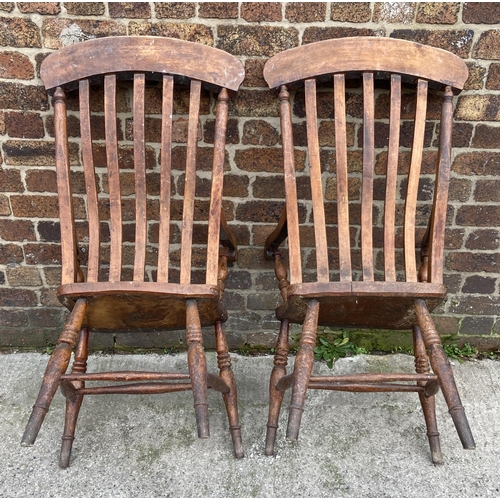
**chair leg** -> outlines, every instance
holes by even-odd
[[[440,338],[424,301],[418,298],[415,303],[418,324],[422,333],[424,342],[427,349],[431,365],[434,372],[438,377],[439,383],[462,444],[465,449],[475,449],[475,444],[456,385],[449,360],[442,346]]]
[[[196,300],[191,299],[186,301],[186,320],[188,351],[188,365],[194,398],[194,403],[198,435],[199,438],[207,438],[210,436],[208,414],[207,385],[207,371],[205,353],[202,345],[203,343],[201,324]]]
[[[225,335],[223,330],[221,321],[215,322],[216,345],[217,357],[220,377],[230,388],[229,392],[222,394],[226,409],[228,418],[229,426],[233,444],[234,452],[236,458],[243,458],[244,456],[242,441],[241,428],[239,421],[236,384],[233,372],[231,366],[231,362]]]
[[[439,435],[437,424],[435,408],[435,395],[427,395],[423,393],[419,393],[420,401],[425,419],[432,460],[435,465],[442,465],[443,461],[441,451]],[[414,325],[413,331],[413,335],[415,362],[416,373],[430,373],[429,360],[426,353],[425,346],[420,328]],[[422,382],[418,384],[423,386],[426,384]]]
[[[83,396],[79,395],[73,399],[67,398],[66,405],[65,424],[62,439],[59,467],[66,469],[69,465],[78,415],[83,401]],[[80,335],[75,351],[75,359],[72,368],[71,373],[86,373],[88,354],[88,339],[89,335],[88,328],[81,328]],[[85,383],[80,381],[71,382],[75,389],[79,389],[84,387]]]
[[[39,393],[26,427],[21,441],[21,445],[26,446],[30,446],[34,444],[44,419],[59,385],[61,375],[65,373],[69,363],[72,350],[76,343],[81,326],[83,322],[86,306],[86,299],[79,299],[76,303],[70,315],[63,331],[59,338],[57,347],[54,350],[48,362]]]
[[[271,375],[269,387],[269,395],[270,399],[266,438],[265,454],[269,456],[273,456],[278,424],[279,416],[284,395],[284,391],[278,391],[275,386],[281,378],[286,375],[286,371],[289,343],[289,321],[285,319],[281,321],[280,330],[274,358],[274,366]]]
[[[300,424],[303,411],[308,384],[312,372],[314,359],[314,354],[313,350],[316,344],[316,338],[319,308],[319,302],[313,299],[309,303],[302,330],[299,350],[296,357],[294,367],[294,378],[286,438],[293,441],[298,439]]]

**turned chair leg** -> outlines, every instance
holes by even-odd
[[[77,338],[82,325],[86,308],[86,299],[79,299],[76,303],[66,323],[65,327],[58,340],[58,345],[54,350],[48,362],[39,393],[26,427],[20,444],[24,446],[29,446],[33,445],[36,439],[50,405],[59,385],[61,375],[66,372],[71,356],[72,350],[76,344]]]
[[[436,465],[442,465],[443,463],[435,409],[435,394],[418,393],[426,424],[428,440],[431,451],[432,462]],[[414,326],[413,331],[413,337],[416,373],[430,373],[429,360],[426,351],[421,331],[418,326]],[[425,386],[425,382],[419,382],[419,385]]]
[[[241,427],[239,421],[236,384],[233,371],[232,372],[231,362],[225,335],[223,330],[221,321],[215,322],[216,346],[219,374],[220,378],[226,383],[230,390],[226,393],[222,394],[226,409],[228,418],[229,426],[233,444],[234,452],[236,458],[243,458],[244,456],[241,431]]]
[[[188,351],[188,365],[194,398],[194,404],[198,435],[199,438],[207,438],[210,436],[209,427],[208,410],[207,389],[207,371],[206,360],[203,346],[203,342],[200,318],[196,300],[191,299],[186,301],[186,320]]]
[[[442,346],[440,338],[424,301],[420,299],[415,301],[415,308],[419,325],[434,373],[438,376],[439,383],[462,444],[465,449],[475,449],[475,444],[456,385],[449,360]]]
[[[77,420],[83,399],[83,395],[78,395],[73,398],[67,397],[66,402],[65,424],[62,439],[61,450],[59,464],[60,468],[67,468],[69,465],[76,427]],[[88,341],[89,335],[88,328],[81,328],[80,335],[75,351],[75,357],[71,373],[86,373],[88,354]],[[73,381],[69,383],[76,389],[84,388],[85,383],[82,381]]]
[[[306,393],[313,367],[314,359],[314,354],[313,350],[316,344],[316,338],[319,310],[319,302],[316,300],[310,300],[303,325],[300,341],[300,346],[295,361],[293,373],[294,377],[286,438],[293,441],[298,439],[300,424],[305,402]]]
[[[276,385],[280,379],[286,375],[286,369],[288,356],[289,340],[289,321],[285,319],[281,323],[279,335],[274,358],[274,366],[271,375],[269,387],[269,395],[270,399],[266,438],[265,454],[269,456],[273,456],[278,424],[279,416],[284,395],[284,391],[280,391],[276,389]]]

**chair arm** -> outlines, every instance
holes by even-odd
[[[274,260],[274,254],[277,249],[282,242],[286,239],[288,235],[287,228],[287,220],[286,207],[284,207],[280,216],[280,218],[276,227],[266,240],[264,248],[264,258],[267,260]]]
[[[221,226],[220,239],[221,244],[227,249],[226,253],[229,262],[234,262],[237,258],[237,243],[235,238],[228,225],[223,212],[221,212],[220,225]]]

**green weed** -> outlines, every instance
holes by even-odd
[[[443,345],[444,350],[448,357],[454,359],[458,360],[459,362],[463,362],[463,359],[476,356],[478,353],[478,349],[472,346],[468,343],[465,343],[463,347],[460,349],[456,343],[454,344]]]
[[[320,345],[314,348],[315,360],[324,360],[329,368],[331,369],[335,361],[340,358],[355,354],[364,354],[367,352],[365,348],[358,347],[351,343],[346,332],[344,332],[342,338],[336,339],[331,343],[323,337],[319,337],[319,341]]]

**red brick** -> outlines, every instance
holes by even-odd
[[[108,6],[110,17],[115,18],[142,18],[147,19],[151,17],[151,11],[149,3],[145,2],[109,2]]]
[[[129,35],[134,36],[158,36],[169,37],[199,43],[213,47],[214,39],[212,29],[208,26],[201,24],[189,24],[181,23],[159,22],[155,23],[132,21],[129,24]]]
[[[13,79],[24,79],[28,80],[34,78],[34,67],[30,60],[26,55],[17,52],[7,51],[0,53],[0,78]]]
[[[8,165],[31,166],[55,166],[55,154],[54,143],[50,142],[29,140],[25,141],[17,140],[9,140],[4,142],[3,147],[5,158],[5,163]],[[69,144],[70,164],[79,164],[78,145],[74,142]]]
[[[21,178],[20,171],[16,169],[0,169],[0,191],[11,192],[20,192],[24,191],[24,187],[22,183]]]
[[[64,6],[69,14],[77,16],[99,16],[105,14],[105,6],[104,2],[65,2]]]
[[[249,90],[243,89],[238,92],[238,94],[231,102],[231,114],[235,114],[238,116],[249,116],[253,117],[264,116],[279,116],[279,102],[273,92],[258,90]]]
[[[25,266],[19,266],[15,267],[7,267],[7,276],[10,286],[15,287],[33,287],[42,285],[41,277],[37,268],[32,268]]]
[[[472,147],[479,148],[496,149],[500,147],[500,127],[492,127],[488,125],[482,124],[478,124],[476,127],[474,137],[472,141]]]
[[[41,44],[39,28],[32,20],[14,17],[13,18],[0,17],[0,46],[40,48]]]
[[[52,244],[27,243],[24,248],[26,259],[26,264],[31,265],[35,265],[39,264],[44,265],[54,265],[61,264],[61,250],[60,245]]]
[[[7,133],[10,137],[17,138],[21,138],[36,139],[44,137],[45,133],[42,120],[39,114],[27,112],[5,112],[5,122]]]
[[[127,34],[126,26],[113,21],[106,20],[70,19],[51,18],[49,19],[44,19],[42,26],[42,35],[45,48],[58,49],[68,45],[84,41],[90,38],[97,38],[109,36],[118,36]]]
[[[285,13],[285,17],[289,22],[294,23],[326,21],[326,2],[290,2],[286,4]]]
[[[247,56],[271,56],[289,48],[299,45],[298,34],[298,30],[294,28],[287,28],[271,26],[217,26],[217,32],[218,38],[217,47],[230,53],[236,56],[242,55]]]
[[[19,10],[23,13],[34,13],[42,15],[53,15],[60,14],[61,10],[59,2],[19,2],[17,3]]]
[[[475,229],[469,236],[466,242],[465,247],[472,250],[495,250],[499,248],[500,239],[499,232],[493,229]]]
[[[245,62],[245,78],[242,85],[246,87],[266,87],[267,89],[267,84],[263,76],[263,71],[264,65],[266,61],[262,59],[247,59]]]
[[[376,2],[374,5],[373,21],[379,23],[401,23],[408,24],[414,21],[416,6],[414,2]]]
[[[155,11],[157,19],[158,18],[187,19],[195,16],[196,12],[196,4],[193,2],[155,2]]]
[[[473,53],[473,57],[480,59],[500,59],[500,35],[497,30],[491,30],[486,32],[482,33],[480,38],[476,44]]]
[[[234,159],[236,166],[242,170],[253,172],[272,172],[274,173],[283,171],[283,157],[280,149],[264,148],[251,148],[253,149],[237,150]],[[295,166],[297,171],[300,171],[304,169],[305,157],[305,152],[295,150]]]
[[[500,90],[500,63],[491,63],[488,73],[486,84],[486,88],[492,90]]]
[[[416,21],[418,23],[443,24],[455,24],[458,19],[458,14],[460,7],[460,3],[456,2],[423,2],[418,4],[418,8],[417,12]]]
[[[0,236],[3,240],[10,241],[34,241],[36,238],[32,221],[28,220],[20,220],[0,219]]]
[[[17,195],[11,196],[11,201],[14,217],[31,217],[56,218],[59,216],[58,205],[58,201],[56,196],[25,195],[21,196]]]
[[[38,301],[35,292],[31,290],[22,289],[6,288],[0,288],[0,306],[5,307],[34,307],[38,305]]]
[[[306,44],[329,39],[362,36],[375,36],[376,34],[374,30],[369,28],[338,27],[307,27],[304,31],[302,39],[302,45]]]
[[[464,293],[471,293],[492,294],[495,290],[496,280],[494,277],[480,276],[470,276],[466,278],[462,291]]]
[[[477,205],[471,206],[463,205],[458,208],[456,219],[458,225],[465,226],[488,227],[496,227],[500,218],[500,206],[488,205]]]
[[[489,314],[495,315],[500,313],[500,298],[492,296],[477,296],[463,295],[455,298],[450,307],[450,312],[454,314],[490,315]]]
[[[242,141],[242,144],[258,145],[263,146],[272,146],[277,144],[280,136],[278,131],[274,126],[263,120],[247,120],[244,125]]]
[[[22,249],[19,245],[11,244],[0,244],[0,264],[6,264],[21,263],[23,260],[23,253]]]
[[[204,18],[231,19],[238,19],[238,2],[199,2],[198,16]]]
[[[30,110],[37,110],[44,111],[48,109],[48,100],[46,92],[43,86],[27,85],[9,82],[0,82],[0,108],[3,109]]]
[[[0,2],[0,11],[3,11],[8,13],[12,11],[14,9],[15,5],[15,3],[13,2]]]
[[[500,180],[477,180],[475,189],[474,194],[474,200],[480,202],[500,202]]]
[[[476,152],[467,152],[459,154],[455,159],[452,166],[453,171],[461,175],[497,175],[500,170],[500,153],[490,152]]]
[[[282,21],[282,3],[278,2],[242,2],[241,7],[241,17],[248,22],[259,22],[266,21],[264,22]]]
[[[8,216],[11,215],[11,211],[8,197],[4,195],[0,195],[0,215],[4,216]]]
[[[482,89],[484,84],[484,80],[487,70],[482,66],[474,61],[472,62],[468,62],[467,64],[469,72],[469,76],[464,86],[464,90],[478,90]],[[488,72],[488,80],[493,70],[493,63]]]
[[[430,30],[417,29],[413,30],[409,29],[396,29],[390,35],[391,38],[403,39],[447,50],[463,58],[468,58],[470,51],[474,34],[472,30],[467,29],[457,30],[438,30],[434,31]]]
[[[479,24],[495,24],[500,22],[500,5],[496,2],[464,2],[463,7],[462,18],[464,23]]]
[[[369,2],[331,2],[331,19],[334,21],[361,23],[370,21],[372,14],[370,4]]]

